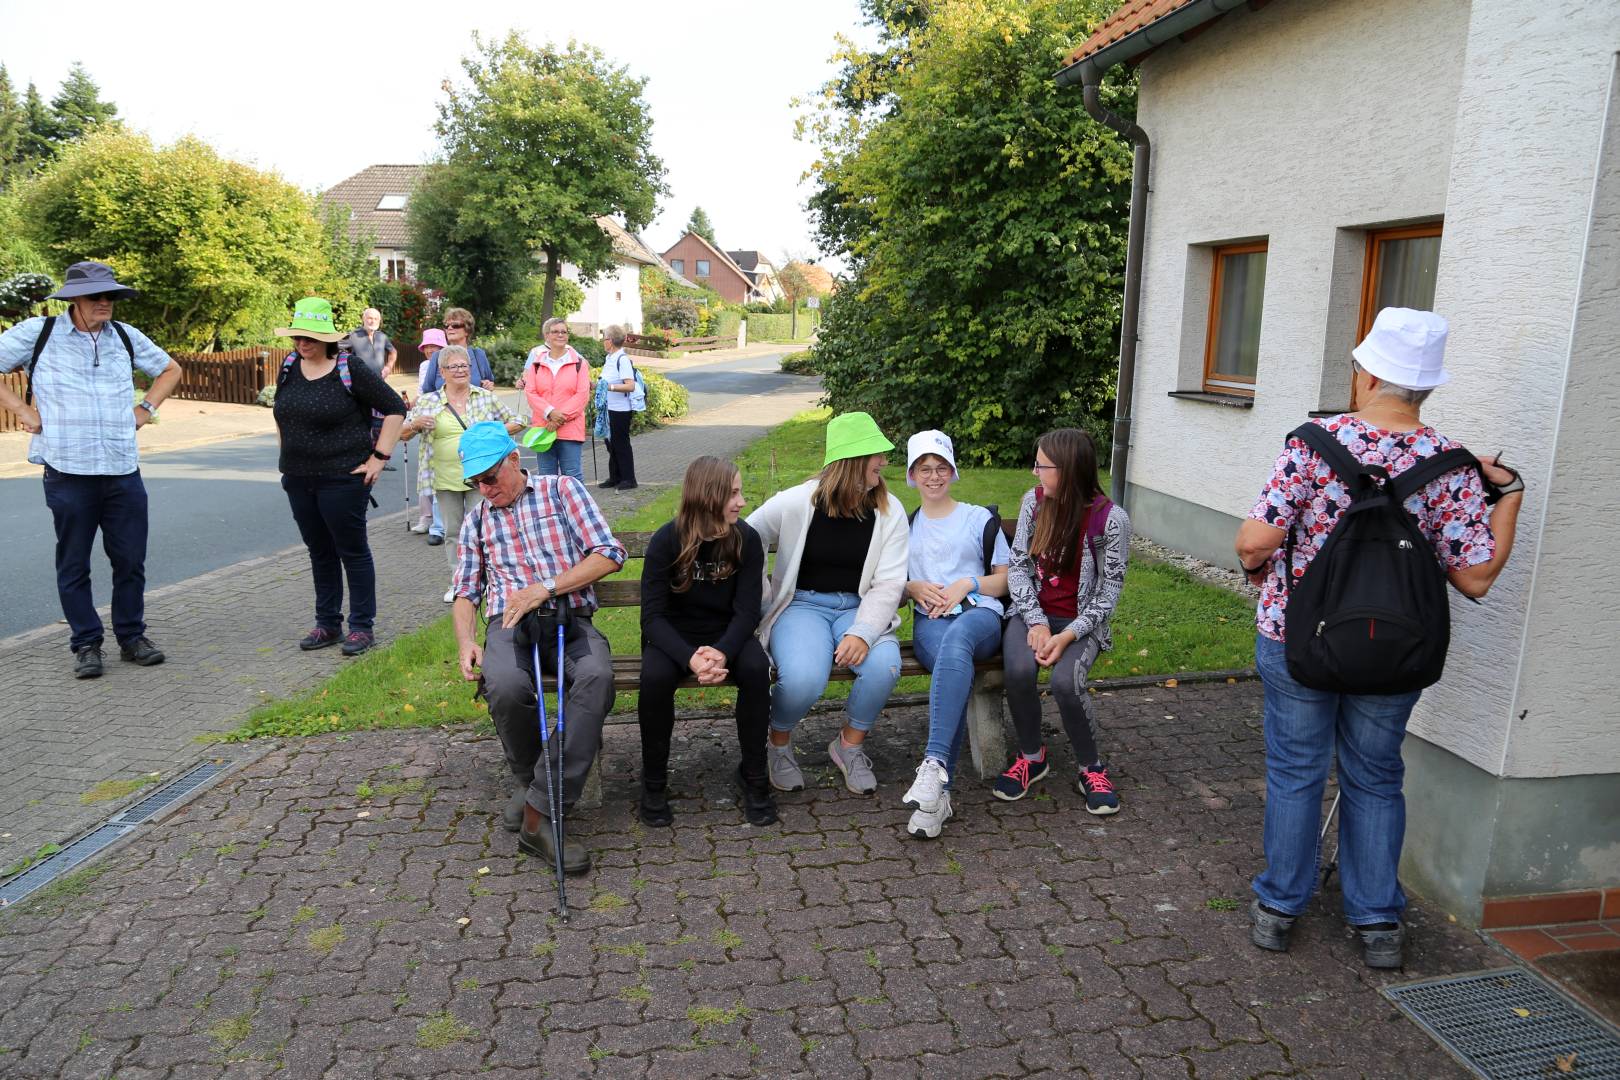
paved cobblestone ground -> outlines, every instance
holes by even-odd
[[[80,798],[104,780],[174,775],[207,752],[193,741],[196,734],[231,729],[240,716],[267,698],[285,696],[316,684],[346,662],[335,649],[302,654],[295,644],[312,623],[313,600],[306,552],[301,546],[148,593],[149,634],[167,651],[168,663],[145,670],[119,661],[114,643],[103,679],[73,680],[66,627],[58,624],[0,641],[0,760],[6,763],[5,783],[0,784],[0,870],[47,843],[59,843],[103,819],[130,798],[83,805]],[[734,454],[820,396],[814,380],[803,380],[805,386],[737,400],[635,440],[640,488],[623,494],[592,489],[610,520],[649,501],[681,478],[689,461],[703,453]],[[405,531],[402,513],[374,514],[370,539],[379,570],[377,635],[383,642],[418,628],[447,611],[441,599],[449,575],[442,550]],[[385,490],[400,492],[398,474],[386,474]],[[14,568],[14,572],[50,574],[48,567]]]
[[[549,871],[521,858],[497,819],[504,786],[497,742],[473,728],[372,733],[292,741],[231,776],[165,823],[147,828],[61,887],[0,916],[0,1077],[547,1077],[858,1076],[1445,1077],[1464,1074],[1376,993],[1381,982],[1480,968],[1497,959],[1478,938],[1418,903],[1407,971],[1370,973],[1326,902],[1300,921],[1291,954],[1259,953],[1246,941],[1246,881],[1257,865],[1262,786],[1257,684],[1122,691],[1096,700],[1127,808],[1106,822],[1084,815],[1065,747],[1036,797],[1004,805],[970,781],[944,837],[930,844],[905,837],[899,804],[926,727],[921,709],[892,709],[873,736],[882,788],[874,799],[834,786],[821,750],[837,718],[814,714],[802,734],[813,790],[783,798],[783,823],[758,831],[742,824],[726,779],[736,757],[728,722],[683,723],[675,757],[676,827],[649,831],[632,823],[636,728],[608,728],[605,807],[574,824],[598,862],[590,877],[572,880],[573,921],[557,925]]]

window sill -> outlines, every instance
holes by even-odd
[[[1345,408],[1314,410],[1309,412],[1308,415],[1312,419],[1333,417],[1351,411],[1350,406],[1343,407]]]
[[[1199,391],[1169,391],[1167,396],[1178,399],[1240,409],[1253,409],[1254,399],[1248,396],[1221,394]]]

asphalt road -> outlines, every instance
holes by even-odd
[[[269,554],[300,543],[280,485],[275,437],[257,436],[150,456],[143,461],[142,472],[148,491],[151,525],[146,572],[149,589],[177,582],[253,557]],[[0,546],[9,562],[5,603],[0,605],[0,638],[61,621],[54,576],[54,534],[39,476],[0,480]],[[690,390],[690,413],[698,413],[744,397],[802,384],[798,377],[780,374],[777,354],[737,359],[671,373],[671,377]],[[381,512],[392,513],[406,506],[406,482],[401,472],[386,472],[376,486]],[[98,607],[111,601],[110,568],[99,546],[92,559],[92,585]]]

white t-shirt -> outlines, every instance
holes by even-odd
[[[600,378],[609,385],[634,380],[634,367],[625,349],[620,349],[605,358]],[[612,412],[631,411],[630,393],[609,390],[607,394],[607,409]]]
[[[931,519],[920,509],[911,525],[908,571],[908,579],[932,582],[944,586],[963,578],[985,576],[983,557],[983,531],[991,516],[987,509],[973,504],[959,503],[945,518]],[[1010,564],[1010,551],[1004,533],[997,529],[992,559],[993,566]],[[971,601],[1004,615],[1005,609],[1000,599],[980,594]]]

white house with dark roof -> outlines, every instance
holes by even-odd
[[[406,210],[412,190],[425,167],[420,165],[373,165],[335,185],[320,195],[323,202],[348,209],[350,237],[373,236],[373,257],[377,259],[380,279],[389,280],[415,276],[415,265],[407,254],[409,239],[406,223]],[[564,261],[560,275],[581,285],[585,298],[580,310],[567,315],[571,327],[578,333],[594,334],[604,326],[617,323],[638,332],[642,325],[640,267],[664,265],[638,236],[609,216],[597,220],[614,245],[614,267],[589,284],[582,282],[579,267]]]
[[[1620,392],[1620,3],[1577,0],[1129,0],[1072,54],[1057,82],[1136,144],[1137,181],[1127,285],[1115,481],[1137,529],[1157,542],[1232,566],[1232,540],[1290,430],[1312,413],[1350,406],[1350,351],[1383,305],[1432,309],[1451,321],[1446,363],[1454,378],[1424,405],[1423,419],[1481,454],[1502,451],[1528,483],[1512,561],[1482,605],[1454,601],[1452,646],[1444,680],[1422,694],[1405,743],[1408,823],[1402,878],[1470,923],[1490,919],[1493,902],[1540,892],[1594,896],[1620,885],[1620,710],[1606,681],[1620,655],[1620,458],[1614,450]],[[1134,122],[1104,118],[1095,87],[1120,63],[1135,66],[1140,88]]]
[[[774,264],[757,250],[729,250],[725,253],[748,277],[759,297],[765,302],[773,302],[785,295],[780,285]]]

